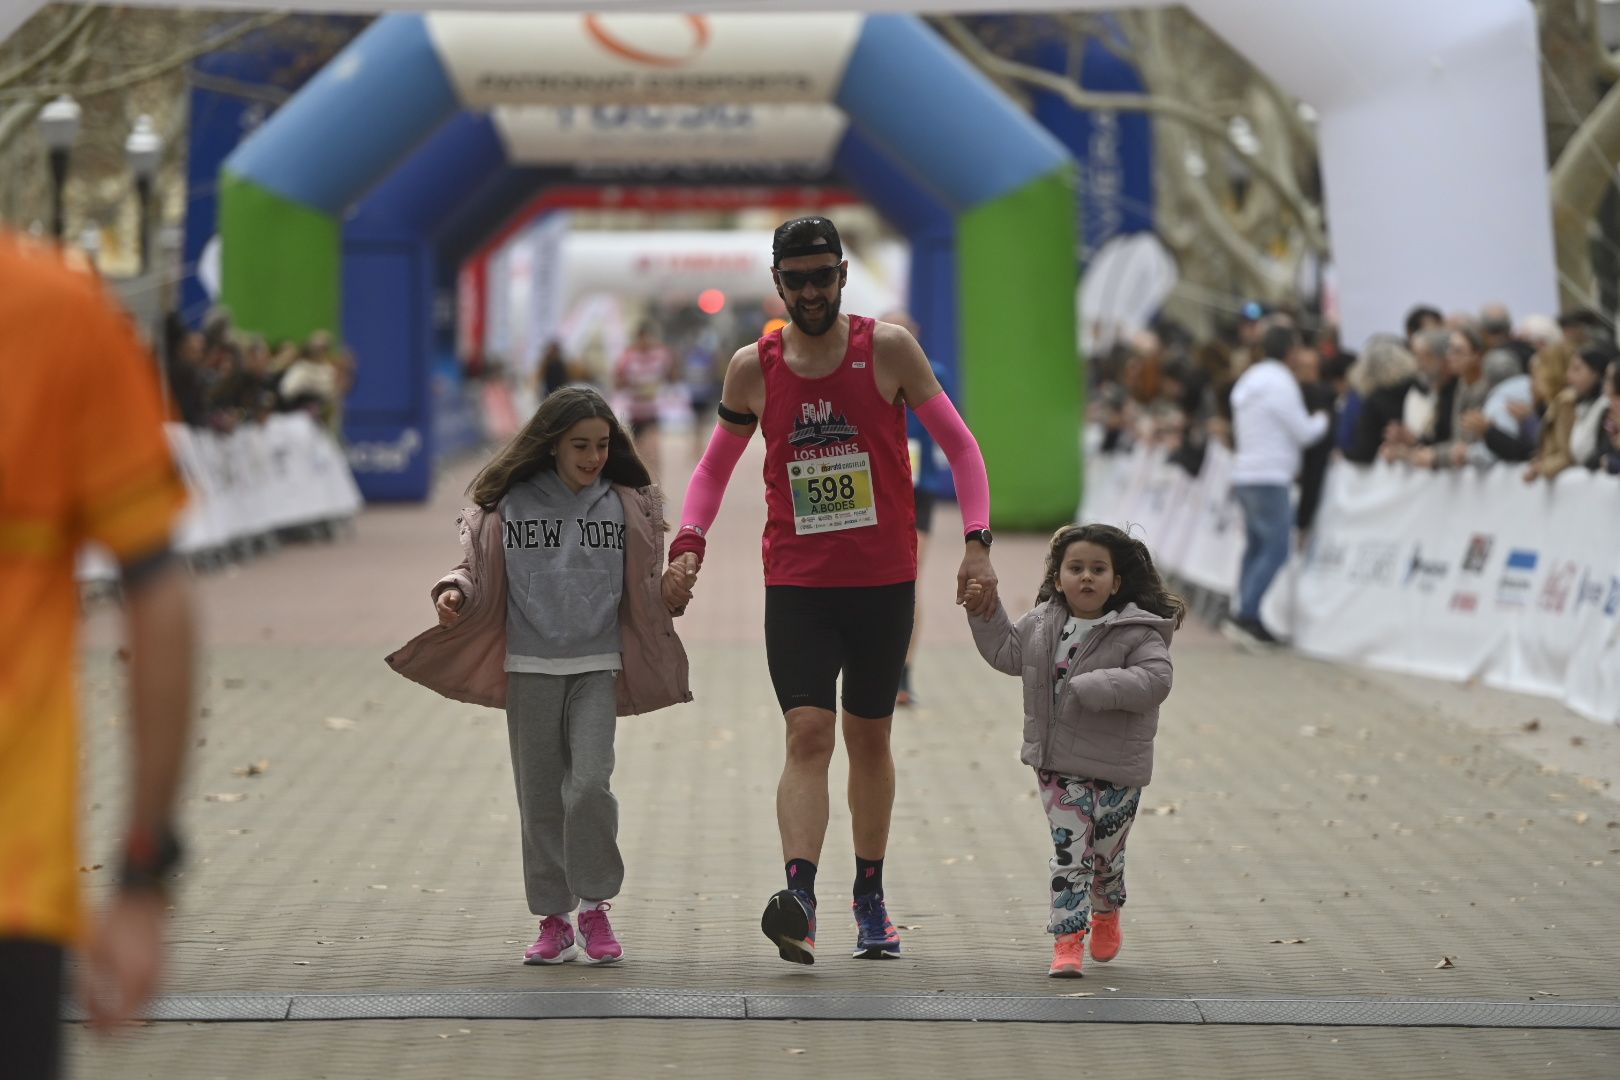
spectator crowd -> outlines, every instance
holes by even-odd
[[[199,330],[189,330],[174,316],[165,328],[164,373],[173,410],[186,425],[227,434],[247,423],[260,423],[273,413],[305,411],[335,438],[341,440],[343,400],[353,384],[355,367],[352,352],[334,345],[328,333],[318,331],[304,341],[268,342],[262,335],[243,332],[233,326],[229,312],[219,307],[210,313]]]
[[[1213,442],[1232,449],[1232,494],[1243,514],[1246,537],[1235,608],[1229,627],[1238,638],[1274,642],[1259,618],[1260,600],[1289,552],[1293,532],[1310,533],[1330,460],[1436,471],[1511,467],[1532,484],[1578,468],[1620,476],[1620,358],[1609,323],[1590,311],[1515,321],[1501,304],[1450,316],[1423,304],[1408,312],[1403,335],[1375,334],[1356,355],[1343,348],[1331,328],[1314,331],[1291,314],[1249,305],[1229,334],[1199,343],[1175,325],[1162,323],[1117,346],[1094,365],[1091,421],[1102,429],[1104,454],[1143,444],[1164,448],[1170,461],[1196,477]]]

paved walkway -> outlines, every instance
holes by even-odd
[[[1177,684],[1162,721],[1158,771],[1132,842],[1123,955],[1070,984],[1045,979],[1046,824],[1018,755],[1019,686],[979,661],[951,597],[955,543],[925,560],[918,706],[895,722],[900,785],[887,878],[907,957],[886,964],[848,960],[854,925],[839,917],[841,879],[853,873],[847,814],[837,799],[822,868],[821,960],[812,970],[783,965],[756,929],[760,907],[781,876],[772,806],[782,738],[762,656],[757,443],[732,486],[693,609],[679,625],[692,657],[696,703],[621,724],[617,778],[628,879],[613,916],[629,955],[617,968],[529,969],[516,962],[534,927],[524,904],[503,716],[445,701],[389,672],[381,657],[432,620],[425,588],[456,556],[454,518],[468,470],[452,471],[427,506],[373,508],[338,542],[291,549],[200,581],[208,644],[204,708],[183,811],[194,855],[175,922],[171,1002],[178,1010],[243,992],[364,1012],[384,994],[490,991],[463,1015],[589,1015],[616,1019],[438,1019],[154,1024],[108,1042],[73,1033],[81,1077],[645,1076],[649,1075],[968,1076],[1036,1074],[1063,1062],[1117,1061],[1141,1076],[1620,1076],[1620,1029],[1585,1027],[1620,1006],[1620,810],[1606,784],[1620,762],[1620,734],[1541,702],[1480,690],[1443,692],[1283,655],[1248,656],[1194,625],[1177,638]],[[91,865],[110,863],[121,734],[111,612],[98,611],[86,655]],[[1028,606],[1039,572],[1041,537],[1002,541],[995,557],[1009,607]],[[1583,741],[1568,768],[1538,763],[1517,744],[1528,720]],[[654,1019],[681,1002],[729,1002],[739,1016],[842,1016],[846,1019]],[[1359,999],[1460,1001],[1431,1028],[1411,1006],[1372,1014]],[[955,1021],[984,1001],[985,1016],[1092,1019],[1084,1027]],[[109,887],[106,866],[86,872],[93,893]],[[875,1019],[883,1015],[948,1017],[931,1024]],[[955,534],[951,509],[939,515],[942,541]],[[666,454],[684,478],[685,447]]]

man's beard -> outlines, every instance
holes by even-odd
[[[823,298],[824,312],[821,318],[811,321],[803,315],[797,303],[790,307],[788,312],[792,322],[801,332],[814,336],[819,336],[828,332],[838,321],[840,310],[841,296],[830,299]]]

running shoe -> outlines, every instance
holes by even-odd
[[[623,956],[623,949],[615,935],[606,913],[610,908],[609,903],[604,902],[596,907],[582,910],[578,915],[579,933],[583,941],[586,962],[590,964],[606,964],[618,962]]]
[[[1090,933],[1091,958],[1099,963],[1107,963],[1116,957],[1122,945],[1122,938],[1120,914],[1117,910],[1109,912],[1094,912],[1091,920]]]
[[[1056,978],[1083,978],[1083,966],[1086,932],[1080,932],[1056,935],[1054,942],[1054,955],[1047,975]]]
[[[884,899],[880,892],[854,898],[852,905],[858,929],[857,945],[853,954],[855,958],[875,959],[898,958],[901,952],[900,937],[886,910]]]
[[[524,963],[530,965],[542,965],[559,964],[575,959],[577,952],[574,931],[566,917],[552,915],[545,918],[540,924],[540,930],[538,940],[525,951]]]
[[[777,945],[781,958],[791,963],[810,965],[814,964],[815,902],[807,892],[797,889],[784,889],[771,896],[761,920],[761,928],[764,934]]]

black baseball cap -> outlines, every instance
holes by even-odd
[[[779,266],[783,258],[830,253],[835,255],[841,260],[843,255],[840,237],[834,224],[828,219],[819,215],[794,219],[784,223],[775,230],[772,244],[773,266]]]

